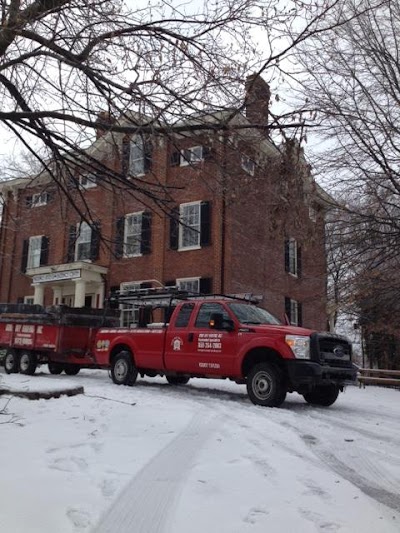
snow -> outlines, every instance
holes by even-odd
[[[396,532],[400,530],[400,441],[399,390],[349,387],[329,409],[311,407],[297,394],[291,394],[280,409],[267,409],[251,405],[243,387],[224,381],[191,380],[187,386],[173,387],[160,378],[138,381],[133,388],[113,385],[105,371],[83,371],[75,377],[49,375],[42,367],[36,376],[7,375],[0,369],[0,388],[8,387],[14,390],[52,390],[56,388],[83,386],[86,394],[55,399],[34,401],[5,394],[0,397],[0,531],[6,533],[128,533],[225,533],[338,532],[343,533]]]

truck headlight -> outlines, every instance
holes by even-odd
[[[305,336],[285,335],[285,340],[288,345],[291,349],[296,358],[301,359],[310,359],[310,338]]]

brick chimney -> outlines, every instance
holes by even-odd
[[[95,122],[96,128],[96,139],[98,139],[104,135],[111,127],[115,121],[115,119],[109,112],[105,111],[101,111],[100,113],[99,111],[97,118]]]
[[[268,113],[271,94],[269,86],[258,74],[253,74],[246,77],[245,88],[246,92],[245,101],[245,114],[250,123],[267,126],[268,122]]]

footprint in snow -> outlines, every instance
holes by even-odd
[[[69,507],[66,512],[67,517],[68,517],[76,529],[77,530],[81,530],[87,528],[91,523],[90,515],[87,511],[78,509],[77,508]]]
[[[255,524],[258,520],[264,516],[264,517],[270,513],[264,509],[260,508],[252,508],[243,520],[246,523]]]
[[[78,457],[68,457],[64,458],[55,459],[49,466],[49,468],[61,471],[70,472],[79,472],[87,469],[88,465],[85,459]]]

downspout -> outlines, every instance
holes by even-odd
[[[225,263],[226,265],[225,256],[226,228],[226,180],[227,158],[227,134],[228,133],[224,132],[223,144],[222,163],[222,212],[221,235],[221,260],[220,283],[220,291],[223,295],[225,292]]]

